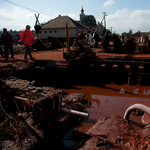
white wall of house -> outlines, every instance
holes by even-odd
[[[39,31],[38,36],[41,40],[42,39],[48,38],[48,36],[54,37],[57,38],[65,38],[66,36],[65,29],[43,29]],[[69,29],[69,37],[72,38],[73,36],[73,38],[77,36],[77,29],[75,28],[71,29]]]

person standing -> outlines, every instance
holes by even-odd
[[[2,48],[0,47],[0,53],[1,57],[4,57]],[[0,36],[0,45],[2,44],[2,40]]]
[[[3,54],[2,48],[0,46],[0,53],[1,57],[4,57]]]
[[[81,40],[84,39],[85,39],[85,35],[83,34],[82,29],[76,38],[77,39]]]
[[[14,59],[13,47],[12,42],[13,42],[12,37],[13,36],[9,33],[8,33],[6,28],[3,28],[3,33],[1,34],[1,38],[4,44],[4,52],[5,60],[8,60],[8,54],[9,56],[8,49],[9,49],[11,54],[11,58]]]
[[[123,35],[122,35],[120,40],[121,40],[122,45],[125,41],[125,39]]]
[[[95,31],[93,35],[93,38],[91,38],[95,40],[95,42],[94,47],[97,48],[98,48],[99,35],[98,35],[96,31]]]
[[[91,41],[93,37],[92,38],[91,31],[89,31],[88,36],[88,44],[91,45]]]
[[[31,31],[30,30],[30,26],[28,25],[26,25],[26,29],[21,32],[20,35],[20,42],[24,45],[25,45],[26,50],[25,51],[24,59],[28,59],[27,56],[27,52],[29,55],[30,59],[35,59],[32,57],[31,50],[31,45],[32,45],[34,40],[35,40],[33,35]]]

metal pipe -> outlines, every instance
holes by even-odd
[[[84,117],[88,117],[90,115],[87,113],[74,110],[70,110],[65,108],[59,108],[59,111],[67,112],[68,113],[80,116]]]
[[[84,117],[88,117],[90,115],[87,113],[74,110],[70,110],[65,108],[61,108],[61,97],[59,97],[58,110],[61,111],[76,115]],[[15,99],[21,101],[25,101],[23,102],[28,101],[29,101],[29,99],[16,96],[14,96]],[[46,97],[40,100],[41,101],[43,101],[47,99],[51,98],[51,96],[47,96],[49,97]],[[32,100],[31,100],[31,101],[35,102]]]
[[[135,104],[129,107],[128,108],[125,112],[124,117],[124,119],[129,120],[129,117],[132,111],[138,109],[147,113],[150,114],[150,107],[146,106],[142,104]]]

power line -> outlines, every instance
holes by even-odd
[[[47,14],[39,11],[28,8],[20,5],[7,0],[4,0],[7,2],[18,6],[32,11],[40,13],[45,15],[52,16],[52,15]],[[53,17],[54,17],[55,16],[53,16]]]
[[[19,22],[15,20],[10,18],[4,17],[0,15],[1,18],[8,19],[22,24],[24,23],[20,22]]]

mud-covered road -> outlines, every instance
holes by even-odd
[[[58,49],[49,51],[33,51],[32,54],[35,59],[36,60],[24,59],[24,53],[18,54],[16,53],[14,56],[15,59],[13,59],[9,58],[6,62],[5,59],[2,57],[0,57],[0,66],[5,66],[9,64],[17,63],[21,63],[34,62],[41,60],[54,61],[60,61],[64,62],[68,63],[67,62],[63,57],[63,48]],[[97,58],[95,59],[102,59],[108,57],[124,57],[128,55],[126,54],[122,54],[106,53],[102,53],[102,50],[100,49],[94,49],[96,48],[92,49],[96,52],[96,56]],[[150,58],[150,54],[133,54],[132,57],[137,57]]]

